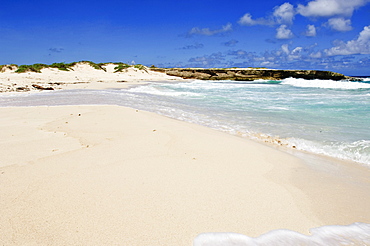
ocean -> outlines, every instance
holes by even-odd
[[[0,106],[27,106],[50,105],[87,104],[111,104],[125,106],[153,112],[177,119],[202,125],[241,136],[311,153],[357,162],[358,164],[370,167],[370,79],[366,78],[362,81],[309,80],[290,78],[278,81],[268,80],[244,81],[208,81],[194,80],[187,82],[176,83],[172,82],[154,82],[126,89],[112,90],[71,90],[26,94],[0,95]]]

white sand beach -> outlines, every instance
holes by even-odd
[[[322,170],[306,165],[302,159],[267,145],[207,128],[134,109],[117,106],[45,106],[41,107],[16,107],[0,108],[0,221],[0,245],[191,245],[197,234],[209,232],[233,232],[255,237],[275,229],[289,229],[308,235],[311,228],[327,225],[347,225],[357,222],[370,223],[370,174],[368,169],[348,163],[332,162],[333,171]],[[36,81],[43,85],[56,82],[64,82],[62,89],[119,87],[122,83],[116,81],[125,80],[132,83],[150,80],[174,80],[169,76],[152,72],[135,71],[119,74],[91,70],[83,65],[80,80],[88,83],[73,84],[74,78],[70,78],[61,71],[48,70],[39,74],[15,74],[10,72],[0,73],[2,88],[30,85]]]
[[[40,90],[32,86],[36,84],[44,88],[52,88],[56,90],[61,89],[94,89],[117,88],[125,88],[131,84],[136,84],[147,81],[184,81],[181,78],[167,75],[163,73],[155,72],[148,69],[139,69],[132,66],[121,72],[115,72],[116,64],[108,64],[103,67],[107,70],[106,71],[94,68],[85,62],[79,62],[73,67],[71,71],[63,71],[56,68],[47,68],[41,69],[41,73],[30,72],[22,73],[16,73],[16,67],[4,67],[0,73],[0,92],[31,91],[38,91]]]

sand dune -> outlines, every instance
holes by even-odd
[[[78,89],[85,88],[92,89],[115,88],[124,88],[131,84],[135,84],[147,81],[184,81],[181,78],[167,75],[163,73],[152,71],[148,69],[139,69],[134,67],[130,67],[120,72],[115,72],[116,64],[108,64],[103,67],[107,70],[106,71],[93,68],[88,64],[83,62],[75,64],[72,71],[62,71],[56,68],[45,68],[41,70],[41,73],[32,72],[20,73],[15,73],[15,69],[4,68],[2,73],[0,71],[0,92],[29,91],[40,91],[32,85],[39,85],[44,88],[63,89]]]

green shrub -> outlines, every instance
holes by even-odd
[[[41,64],[39,63],[31,65],[22,65],[18,66],[13,64],[9,66],[15,66],[18,68],[15,72],[19,73],[30,72],[36,72],[40,73],[42,68],[57,68],[60,70],[65,71],[69,71],[73,70],[72,67],[79,63],[83,63],[87,64],[96,69],[106,71],[106,68],[104,66],[111,63],[96,63],[89,61],[79,61],[81,62],[63,63],[65,62],[57,63],[52,63],[51,65]],[[121,72],[125,69],[129,68],[130,67],[134,67],[140,70],[144,70],[147,71],[147,67],[143,65],[139,64],[135,65],[129,65],[125,63],[119,62],[112,63],[117,65],[114,72]],[[0,70],[4,67],[8,66],[10,65],[0,65]],[[151,67],[155,67],[154,65]]]
[[[72,70],[72,68],[75,64],[76,66],[76,62],[68,63],[68,64],[61,62],[63,63],[54,63],[49,66],[49,67],[54,68],[58,68],[60,70],[64,71],[68,71]]]
[[[101,63],[97,64],[91,61],[79,61],[82,63],[87,63],[92,67],[98,70],[102,70],[106,71],[107,70],[103,67],[104,63]]]
[[[134,65],[134,67],[140,70],[146,70],[146,67],[144,65],[138,64],[136,65]]]
[[[118,72],[122,72],[123,70],[128,68],[132,66],[129,65],[124,63],[115,63],[113,64],[117,65],[114,69],[116,70],[114,71],[115,73]]]
[[[4,72],[2,71],[5,67],[6,70],[6,68],[11,70],[15,70],[13,69],[17,70],[18,69],[18,65],[14,64],[8,64],[6,65],[0,65],[0,72]]]
[[[33,72],[41,73],[41,69],[49,67],[48,65],[44,64],[36,63],[38,64],[28,65],[20,65],[16,71],[15,71],[16,73]]]

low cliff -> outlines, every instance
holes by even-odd
[[[284,70],[262,69],[233,68],[227,69],[209,68],[211,69],[199,68],[151,68],[151,70],[165,73],[169,75],[175,76],[187,79],[212,80],[232,80],[247,81],[260,79],[273,80],[280,80],[291,77],[295,78],[312,79],[320,79],[341,80],[351,78],[341,74],[337,73],[328,71],[308,70]]]

